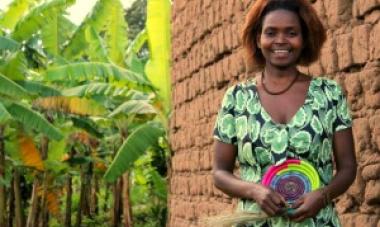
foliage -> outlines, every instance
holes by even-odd
[[[0,187],[4,187],[7,193],[16,193],[9,188],[15,180],[12,174],[15,170],[20,173],[23,182],[22,213],[28,213],[29,219],[36,223],[49,221],[49,226],[60,226],[58,219],[62,219],[65,213],[78,225],[108,226],[113,212],[116,206],[114,202],[122,191],[107,182],[119,180],[121,175],[127,171],[130,176],[130,194],[135,226],[165,226],[166,217],[166,164],[169,151],[165,144],[167,132],[167,110],[163,111],[163,105],[158,91],[145,74],[147,55],[141,54],[149,38],[147,30],[141,28],[138,35],[133,35],[134,39],[126,39],[131,33],[130,26],[124,18],[125,13],[119,0],[98,0],[91,12],[79,26],[74,25],[66,16],[66,10],[75,0],[14,0],[5,12],[0,12],[0,64],[0,128],[5,127],[0,139],[5,145],[5,162],[0,164],[6,167],[5,174],[0,175]],[[41,213],[46,212],[50,214],[48,218],[38,215],[33,217],[34,207],[40,207]],[[71,200],[71,213],[67,210],[66,203]],[[127,207],[128,200],[121,203]]]

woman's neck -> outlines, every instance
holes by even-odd
[[[283,82],[287,83],[286,82],[293,79],[298,73],[298,71],[296,67],[290,67],[282,69],[281,69],[277,67],[270,67],[266,66],[264,69],[265,78],[268,80],[281,84]]]

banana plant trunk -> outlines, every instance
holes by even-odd
[[[67,173],[66,184],[66,193],[67,191],[66,201],[65,216],[64,223],[64,227],[71,227],[72,225],[71,221],[72,211],[72,195],[73,191],[72,186],[72,175],[69,173]],[[75,149],[72,146],[69,156],[73,158],[76,153]],[[71,168],[71,165],[70,166]]]
[[[129,179],[130,177],[130,173],[129,171],[124,174],[123,175],[123,202],[123,208],[124,226],[127,227],[131,227],[133,226],[132,217],[132,210],[130,202],[130,183]]]
[[[118,227],[120,222],[121,222],[121,214],[122,214],[121,210],[122,206],[121,202],[122,186],[122,179],[118,179],[116,183],[114,183],[113,188],[114,199],[113,204],[112,217],[112,221],[111,226],[114,227]]]
[[[81,185],[80,200],[80,204],[78,208],[76,226],[79,227],[81,226],[82,216],[86,216],[90,218],[93,216],[91,212],[90,206],[91,196],[90,189],[91,191],[91,180],[93,172],[93,166],[92,162],[88,164],[83,164],[81,168]],[[90,149],[89,147],[85,153],[85,156],[88,157],[90,156]]]
[[[8,221],[8,225],[9,227],[13,226],[14,217],[15,213],[15,209],[14,198],[15,200],[14,191],[14,186],[13,188],[14,180],[12,176],[11,186],[9,190],[8,196]]]
[[[72,177],[69,172],[67,175],[66,184],[66,190],[67,194],[66,201],[65,216],[64,223],[64,227],[71,227],[71,217],[72,195],[72,191],[73,193],[72,186]]]
[[[37,223],[38,211],[39,207],[39,203],[38,188],[40,184],[40,182],[38,174],[36,174],[33,184],[32,195],[31,199],[31,203],[28,216],[26,227],[35,227]]]
[[[48,205],[47,197],[49,184],[48,183],[48,172],[45,171],[43,174],[43,179],[42,186],[43,193],[41,199],[41,211],[39,215],[39,221],[42,225],[42,227],[47,227],[48,225],[49,220]],[[48,157],[48,151],[49,139],[45,136],[44,135],[41,139],[41,155],[43,160],[46,160]]]
[[[15,221],[16,227],[21,227],[25,226],[24,219],[24,215],[23,211],[21,194],[20,185],[20,176],[17,169],[15,169],[13,173],[13,177],[14,181],[13,182],[14,194],[15,212]]]
[[[4,140],[4,127],[2,126],[0,126],[0,179],[5,179],[5,159]],[[6,226],[6,201],[5,194],[6,192],[5,185],[1,184],[0,185],[0,226]]]

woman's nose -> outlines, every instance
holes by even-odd
[[[275,42],[278,43],[285,43],[286,42],[286,38],[285,35],[286,34],[278,33],[275,38]]]

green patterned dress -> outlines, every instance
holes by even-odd
[[[269,166],[275,164],[280,164],[288,158],[296,158],[309,161],[317,170],[323,185],[329,184],[333,176],[332,141],[334,132],[348,128],[352,126],[352,121],[346,100],[339,85],[335,81],[324,78],[313,78],[310,83],[305,101],[287,125],[275,123],[261,105],[259,99],[255,79],[230,87],[225,94],[215,125],[214,136],[217,140],[238,146],[238,157],[241,179],[245,181],[260,183],[263,175]],[[280,217],[272,218],[265,221],[251,223],[243,226],[306,226],[310,227],[329,226],[341,226],[333,204],[321,210],[317,216],[306,220],[302,223],[295,223],[286,218]],[[238,209],[246,211],[259,212],[260,208],[253,200],[240,199]]]

